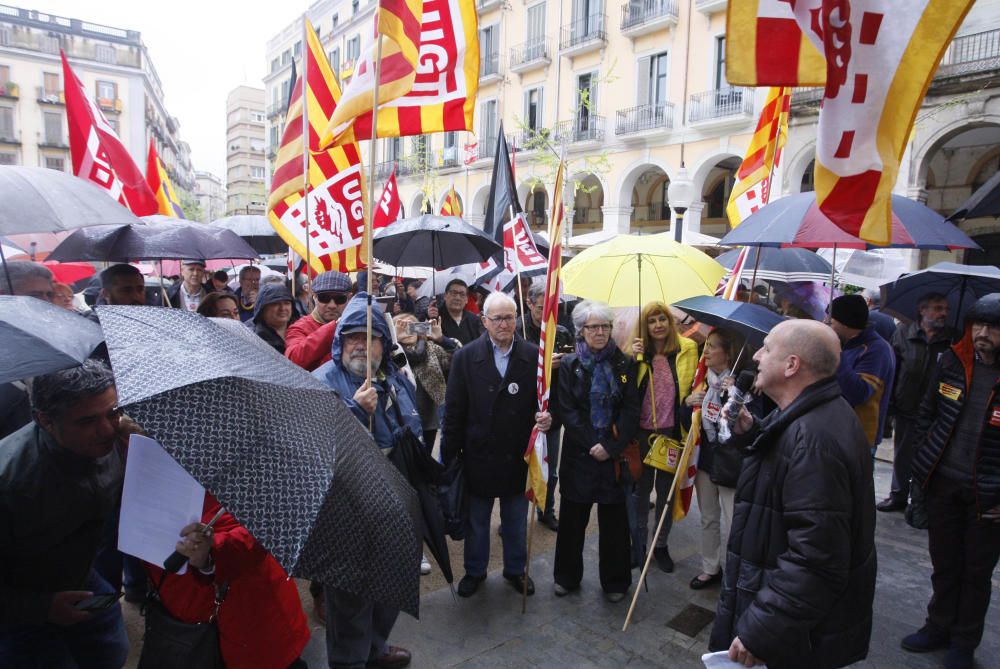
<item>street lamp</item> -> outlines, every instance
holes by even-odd
[[[694,185],[688,175],[686,168],[681,167],[675,177],[670,180],[667,191],[668,203],[676,214],[676,218],[674,230],[674,241],[682,242],[684,215],[695,196]]]

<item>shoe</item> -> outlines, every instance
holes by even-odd
[[[457,592],[457,594],[462,597],[470,597],[476,592],[480,584],[486,580],[486,576],[477,577],[467,574],[460,580]]]
[[[543,515],[539,517],[539,522],[548,527],[552,532],[558,532],[559,526],[558,520],[553,511]]]
[[[381,669],[401,669],[409,665],[412,659],[412,655],[407,649],[396,646],[389,646],[386,653],[366,663],[370,667],[377,667]]]
[[[605,592],[604,595],[606,600],[610,603],[618,603],[622,601],[625,597],[625,593],[621,592]]]
[[[949,635],[926,625],[918,631],[903,638],[901,642],[902,648],[908,651],[922,653],[936,650],[947,647],[949,643]]]
[[[313,612],[319,622],[325,626],[327,622],[325,600],[325,596],[321,594],[319,597],[313,597]]]
[[[420,566],[420,575],[427,575],[431,573],[432,567],[426,555],[422,555]]]
[[[960,648],[951,645],[945,655],[944,662],[945,669],[972,669],[974,665],[973,654],[973,650]]]
[[[701,590],[720,582],[722,578],[722,572],[720,571],[712,575],[710,575],[708,579],[703,579],[699,576],[705,575],[704,574],[694,577],[690,583],[690,588],[694,590]]]
[[[536,590],[532,579],[523,575],[509,575],[505,574],[504,579],[519,593],[523,593],[525,586],[525,578],[527,581],[527,595],[532,596]]]
[[[896,512],[905,510],[907,506],[907,502],[904,500],[899,500],[890,496],[887,498],[876,504],[876,510],[883,512]]]
[[[558,583],[554,583],[554,594],[558,597],[562,597],[568,595],[572,589],[566,587]]]
[[[670,555],[667,547],[654,548],[654,557],[659,568],[666,573],[672,573],[674,570],[674,563]]]

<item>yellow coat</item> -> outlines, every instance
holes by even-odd
[[[689,338],[679,336],[680,349],[674,357],[674,372],[676,377],[678,396],[677,401],[679,407],[690,393],[699,359],[698,348],[696,342]],[[637,384],[642,388],[650,369],[650,365],[644,361],[638,363]],[[681,440],[686,436],[687,430],[682,428]],[[645,389],[641,398],[645,399]]]

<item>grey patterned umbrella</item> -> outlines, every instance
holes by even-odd
[[[37,376],[76,366],[86,360],[102,340],[103,336],[98,326],[83,316],[34,297],[0,295],[0,341],[4,342],[0,350],[0,383]]]
[[[106,306],[98,309],[116,379],[120,405],[239,520],[292,576],[313,579],[350,592],[369,601],[381,602],[417,616],[419,600],[420,512],[413,489],[375,445],[365,429],[334,392],[272,350],[266,350],[196,314],[170,308]]]

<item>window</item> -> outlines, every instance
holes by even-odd
[[[40,47],[43,52],[54,54],[58,54],[61,46],[59,37],[55,35],[43,35],[40,39]]]
[[[6,65],[0,65],[0,86],[2,86],[9,82],[10,74],[10,67]]]
[[[259,180],[263,180],[265,177],[265,168],[262,166],[251,166],[250,171],[250,175],[252,179]]]
[[[543,126],[543,112],[542,108],[543,100],[543,89],[540,87],[525,90],[524,97],[525,106],[524,113],[524,123],[527,129],[534,133],[540,130]]]
[[[596,114],[597,104],[597,80],[596,73],[586,73],[577,76],[577,117],[576,132],[588,132],[590,125],[590,117]]]
[[[572,28],[573,36],[578,39],[588,37],[597,33],[603,28],[603,0],[573,0],[573,23]]]
[[[62,145],[62,114],[59,112],[43,112],[44,128],[44,136],[46,144],[55,145]]]
[[[392,162],[397,160],[400,158],[401,150],[401,138],[395,137],[390,139],[386,146],[386,162]]]
[[[116,62],[116,57],[115,48],[110,45],[99,44],[95,46],[95,57],[98,62],[113,64]]]
[[[533,60],[544,57],[545,43],[545,16],[546,4],[543,2],[532,6],[527,9],[527,46],[525,56],[525,60]]]
[[[488,100],[480,104],[480,133],[479,135],[480,151],[482,154],[484,146],[488,145],[492,146],[497,134],[497,100]]]
[[[14,132],[14,110],[10,107],[0,107],[0,138],[7,139],[13,139],[15,135]]]
[[[114,131],[117,135],[119,132],[120,125],[118,118],[114,116],[106,119],[109,125]]]
[[[257,138],[250,138],[250,145],[251,151],[260,152],[264,152],[264,140]]]
[[[265,113],[254,111],[250,111],[250,117],[252,121],[261,123],[265,122],[266,118]]]
[[[281,129],[277,124],[271,126],[269,131],[270,135],[270,145],[272,149],[276,151],[278,147],[280,140],[280,134]]]
[[[661,107],[667,100],[667,53],[664,52],[640,58],[637,75],[637,105],[647,105]]]
[[[332,17],[332,27],[334,30],[337,28],[339,21],[339,14],[335,13]]]
[[[356,35],[347,41],[345,52],[345,62],[355,65],[355,61],[360,55],[360,36]]]
[[[45,168],[61,171],[65,171],[65,160],[60,157],[52,157],[46,156],[44,159]]]
[[[353,15],[357,14],[359,7],[359,0],[353,0],[351,1],[352,11],[352,15]]]
[[[50,96],[57,95],[60,91],[60,77],[58,73],[45,72],[43,75],[43,88],[45,96]]]
[[[494,24],[480,29],[480,46],[481,60],[480,77],[497,74],[499,70],[499,54],[498,25]]]
[[[280,65],[280,58],[276,58],[271,61],[271,65],[270,70],[272,73],[277,71],[279,69]]]
[[[297,57],[301,55],[302,49],[302,44],[301,40],[295,43],[293,49],[293,56]]]
[[[339,76],[340,64],[340,50],[338,46],[328,53],[328,58],[331,68],[335,75]]]
[[[17,156],[16,152],[10,151],[0,151],[0,165],[13,165],[17,164]]]
[[[414,137],[412,143],[413,155],[422,161],[426,161],[428,145],[426,135],[419,135]]]
[[[445,149],[453,149],[456,145],[456,137],[457,133],[453,131],[445,132],[443,140]]]
[[[725,35],[716,36],[715,45],[714,82],[716,90],[722,89],[728,85],[725,74],[726,43],[726,39]]]
[[[96,92],[98,100],[113,100],[117,99],[117,83],[98,80],[96,83]]]
[[[290,50],[285,50],[281,56],[281,64],[284,65],[291,63],[292,58]]]
[[[288,100],[289,95],[289,91],[291,84],[291,80],[289,79],[283,81],[280,86],[280,91],[281,91],[279,99],[283,101]]]

